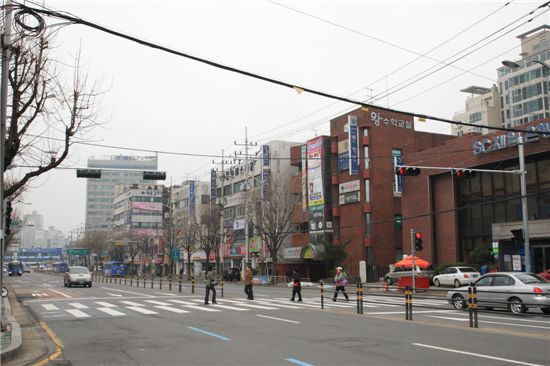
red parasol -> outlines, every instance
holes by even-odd
[[[410,255],[404,259],[395,263],[393,267],[399,267],[412,268],[412,256]],[[414,257],[415,265],[422,269],[427,269],[431,264],[427,261],[416,256]]]

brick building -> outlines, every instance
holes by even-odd
[[[403,241],[407,238],[411,227],[424,234],[424,249],[420,255],[434,263],[451,263],[459,261],[468,261],[471,250],[480,246],[491,250],[494,242],[498,249],[497,264],[501,270],[513,270],[514,255],[524,263],[523,243],[515,241],[511,230],[522,229],[522,214],[519,174],[481,172],[470,178],[456,178],[447,171],[423,169],[420,176],[405,178],[402,200],[404,218],[410,218],[403,221]],[[550,120],[546,119],[520,126],[525,130],[525,153],[529,227],[531,246],[532,270],[537,273],[550,268],[550,189]],[[438,146],[410,154],[407,161],[409,165],[506,170],[519,170],[517,134],[497,131],[487,135],[471,134],[446,141]],[[539,135],[528,132],[535,130],[549,134]],[[404,246],[405,252],[410,254],[410,248]]]
[[[303,275],[315,280],[327,275],[331,269],[323,267],[322,242],[333,240],[334,244],[346,245],[347,256],[342,264],[350,276],[359,277],[359,262],[364,260],[373,270],[373,274],[376,278],[376,267],[382,273],[404,253],[401,202],[402,178],[394,175],[394,162],[407,163],[410,155],[439,145],[455,137],[445,135],[414,131],[414,122],[412,116],[371,108],[367,111],[358,109],[331,121],[331,136],[324,136],[309,140],[306,144],[293,147],[291,151],[291,164],[298,167],[301,171],[293,177],[293,193],[300,197],[296,206],[295,225],[301,232],[294,234],[291,247],[285,249],[283,262],[288,267],[299,267]],[[311,193],[311,188],[316,185],[311,176],[320,172],[312,171],[311,164],[315,164],[315,143],[317,139],[323,143],[320,151],[322,184]],[[317,200],[320,188],[322,201]],[[312,205],[312,193],[317,194]]]

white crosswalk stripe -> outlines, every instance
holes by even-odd
[[[113,304],[106,302],[94,302],[97,304],[103,307],[107,308],[118,307],[118,305]]]
[[[274,310],[279,309],[279,308],[268,306],[256,305],[248,303],[244,303],[239,301],[231,300],[223,300],[223,302],[228,302],[240,305],[241,306],[249,307],[254,308],[268,310]]]
[[[77,309],[88,309],[89,307],[85,305],[78,303],[70,303],[70,305]]]
[[[46,310],[50,311],[54,310],[58,310],[60,309],[56,306],[52,304],[42,304],[42,308],[43,306]]]
[[[129,306],[125,308],[144,314],[149,315],[155,314],[158,314],[158,312],[152,311],[144,308],[142,304],[141,306]]]
[[[74,317],[79,318],[88,318],[91,316],[85,313],[80,310],[76,309],[66,309],[66,311],[74,316]]]
[[[166,306],[170,305],[169,303],[160,301],[150,300],[145,300],[145,302],[158,305]]]
[[[121,312],[117,310],[115,310],[109,307],[101,307],[96,309],[112,316],[125,316],[126,314]]]
[[[189,313],[189,311],[181,309],[168,306],[158,305],[154,307],[157,308],[168,311],[176,313]]]
[[[125,304],[128,305],[135,307],[146,306],[143,304],[138,303],[131,301],[120,301],[120,302]]]

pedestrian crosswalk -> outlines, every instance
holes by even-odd
[[[92,319],[104,317],[150,316],[155,315],[163,316],[167,314],[186,315],[196,313],[245,312],[255,312],[264,311],[321,309],[321,298],[304,297],[302,301],[289,302],[288,298],[278,297],[262,297],[250,302],[239,298],[219,298],[216,304],[204,305],[203,297],[182,297],[178,298],[163,296],[158,298],[144,297],[132,298],[132,300],[122,300],[125,298],[114,298],[107,301],[97,301],[91,298],[75,301],[37,302],[30,304],[38,311],[40,316],[45,318],[68,319]],[[379,296],[370,298],[372,302],[367,301],[363,304],[363,308],[387,308],[392,311],[401,310],[404,302],[402,299]],[[347,302],[343,301],[333,302],[331,298],[324,300],[323,308],[337,310],[354,309],[358,305],[353,301]],[[426,306],[445,306],[447,301],[443,300],[417,300],[415,305]]]

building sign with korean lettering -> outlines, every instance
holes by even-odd
[[[372,111],[370,114],[370,118],[371,122],[373,122],[375,126],[397,127],[398,128],[413,129],[413,116],[404,116],[405,119],[389,118],[384,114],[385,112]]]
[[[189,184],[189,211],[192,216],[195,212],[195,183],[194,181],[190,181]]]
[[[210,191],[211,201],[212,205],[214,205],[216,204],[217,192],[217,175],[215,170],[213,168],[211,171]]]
[[[349,175],[359,175],[359,147],[358,134],[357,117],[349,115],[348,118],[348,129],[349,151]]]
[[[322,137],[318,137],[307,142],[307,163],[308,195],[308,207],[324,205],[323,179],[322,162]]]
[[[302,206],[303,212],[307,210],[308,195],[307,176],[307,146],[302,144],[301,149],[301,156],[302,164],[301,179],[302,201]]]
[[[519,133],[513,132],[509,132],[509,133],[474,141],[473,146],[473,153],[476,155],[481,155],[504,149],[518,145],[518,141]],[[527,131],[523,134],[525,143],[530,143],[539,141],[542,138],[550,138],[550,121],[533,126],[529,126],[524,130]]]

